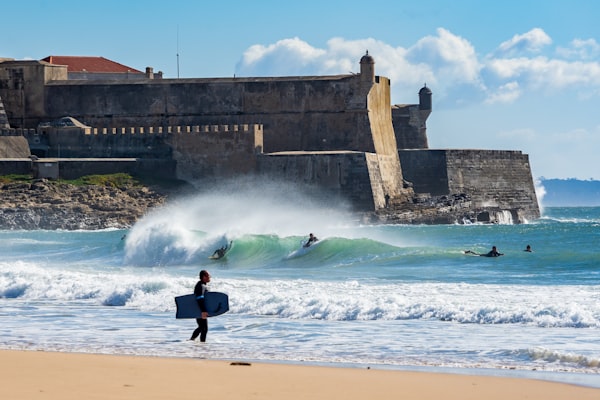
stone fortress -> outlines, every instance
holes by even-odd
[[[187,181],[200,188],[215,181],[243,176],[265,176],[299,184],[325,204],[343,200],[367,221],[410,223],[522,222],[540,217],[528,156],[516,151],[428,149],[426,122],[432,110],[432,92],[426,85],[418,92],[419,104],[391,105],[390,79],[375,74],[375,60],[368,52],[360,60],[360,73],[329,76],[255,77],[164,79],[149,67],[142,72],[102,59],[96,61],[115,64],[104,71],[76,67],[81,58],[51,57],[40,61],[0,59],[0,158],[0,174],[33,171],[35,176],[72,178],[91,173],[125,172]],[[9,140],[21,140],[21,148],[26,147],[17,157],[3,154],[1,149],[16,145]]]

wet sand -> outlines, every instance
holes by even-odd
[[[600,389],[552,382],[515,378],[404,371],[278,364],[246,363],[213,360],[106,355],[2,350],[0,354],[0,398],[13,400],[28,399],[66,400],[79,399],[174,399],[178,400],[208,398],[223,400],[256,399],[298,400],[313,399],[342,399],[346,400],[385,399],[507,400],[600,399]]]

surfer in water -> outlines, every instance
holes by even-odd
[[[533,251],[530,245],[527,245],[525,250],[523,251],[528,252],[533,252]]]
[[[216,250],[215,251],[211,257],[211,258],[215,259],[219,259],[225,256],[226,252],[230,249],[232,245],[232,241],[230,241],[229,244],[226,245]]]
[[[194,331],[190,339],[190,340],[194,340],[200,335],[200,342],[205,342],[208,330],[208,325],[207,321],[208,315],[204,302],[204,295],[208,290],[207,285],[210,281],[210,276],[209,272],[205,270],[201,270],[199,274],[199,280],[196,285],[194,289],[194,293],[196,297],[197,302],[202,312],[201,317],[196,319],[198,326]]]
[[[318,241],[318,238],[311,233],[310,232],[307,242],[302,246],[306,248],[307,248]]]
[[[497,250],[496,246],[494,246],[493,245],[492,250],[485,254],[480,255],[482,256],[489,257],[496,257],[504,255],[503,253],[499,253]]]
[[[464,251],[465,254],[472,254],[480,256],[489,257],[498,257],[504,255],[503,253],[499,253],[497,250],[496,246],[493,246],[491,251],[487,252],[489,253],[481,254],[477,253],[473,251],[469,250]]]

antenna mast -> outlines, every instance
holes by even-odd
[[[177,59],[177,77],[179,80],[179,27],[177,24],[177,51],[176,55]]]

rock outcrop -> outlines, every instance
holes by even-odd
[[[120,186],[86,185],[82,186],[42,179],[29,182],[0,183],[0,230],[73,230],[126,229],[132,226],[152,209],[166,205],[167,201],[179,195],[189,194],[191,187],[185,186],[172,187],[158,186],[151,187],[128,183]],[[464,195],[429,197],[425,198],[415,197],[411,203],[399,204],[391,204],[386,208],[375,212],[359,213],[359,218],[363,223],[384,224],[447,224],[488,223],[511,223],[517,220],[518,216],[504,215],[502,210],[478,212],[472,209],[470,197]]]
[[[21,229],[26,230],[38,229],[91,230],[114,228],[122,229],[130,227],[152,208],[158,207],[166,203],[167,193],[142,186],[128,185],[121,187],[90,185],[79,186],[44,180],[37,180],[32,182],[15,182],[0,184],[0,229],[11,230]]]

